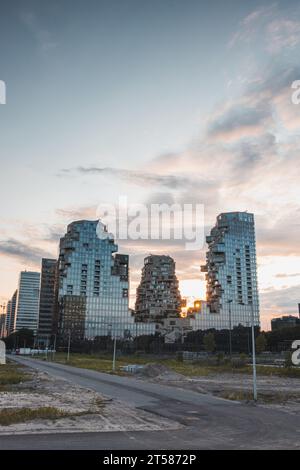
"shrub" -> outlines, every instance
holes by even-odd
[[[231,363],[232,368],[237,368],[237,369],[245,367],[247,364],[247,356],[243,354],[241,354],[239,358],[232,358]]]

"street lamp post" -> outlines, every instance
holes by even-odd
[[[110,329],[110,334],[111,340],[113,336],[114,342],[113,350],[112,367],[112,371],[115,372],[116,366],[116,332],[114,334],[114,338],[113,335],[113,331],[112,333],[113,326],[112,324],[108,324],[108,326]],[[109,331],[108,332],[109,334]]]
[[[247,334],[247,343],[248,357],[250,354],[250,345],[249,330],[249,322],[246,322]]]
[[[256,360],[255,341],[255,337],[254,318],[253,306],[251,303],[251,320],[252,340],[252,358],[253,378],[253,398],[256,403],[257,400],[257,388],[256,369]]]
[[[71,331],[69,331],[68,343],[67,358],[67,362],[69,362],[70,356],[70,352],[71,336]]]
[[[56,359],[55,358],[56,348],[56,344],[57,336],[55,333],[54,338],[54,342],[52,356],[52,360]]]
[[[115,372],[116,366],[116,334],[114,337],[114,344],[113,355],[113,359],[112,368],[113,372]]]
[[[114,342],[113,350],[112,365],[112,371],[115,372],[116,368],[116,351],[117,343],[116,326],[110,323],[104,322],[99,323],[99,324],[107,326],[109,329],[105,330],[107,331],[107,336],[110,336],[111,340],[112,338]],[[113,332],[113,325],[114,327],[114,335]]]
[[[45,356],[46,362],[48,359],[48,353],[49,341],[48,336],[46,342]]]
[[[232,334],[231,330],[232,330],[231,311],[231,306],[232,300],[228,300],[229,308],[229,349],[230,359],[232,359]]]

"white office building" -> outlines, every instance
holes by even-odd
[[[39,298],[40,276],[39,272],[24,271],[20,273],[17,295],[14,325],[13,331],[17,331],[24,328],[32,330],[36,334],[38,325],[39,307]]]

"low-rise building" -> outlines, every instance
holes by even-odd
[[[273,318],[271,321],[271,330],[273,331],[278,330],[284,328],[295,327],[300,325],[300,319],[295,316],[287,315],[277,318]]]

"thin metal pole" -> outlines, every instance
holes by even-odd
[[[54,342],[53,349],[52,360],[56,359],[55,358],[56,348],[56,342],[57,336],[55,333],[54,338]]]
[[[247,327],[247,341],[248,351],[248,355],[250,355],[250,339],[249,332],[250,334],[249,328],[249,324]]]
[[[255,335],[254,322],[254,318],[253,305],[251,305],[251,319],[252,339],[252,358],[253,378],[253,397],[254,401],[257,401],[257,388],[256,369],[256,361],[255,342]]]
[[[231,301],[229,301],[229,349],[230,359],[232,359],[232,334],[231,329],[232,331],[231,313]]]
[[[71,332],[69,332],[68,347],[67,358],[67,362],[69,362],[70,354],[70,350],[71,336]]]
[[[116,366],[116,335],[114,338],[114,344],[113,355],[113,359],[112,368],[113,372],[115,372]]]

